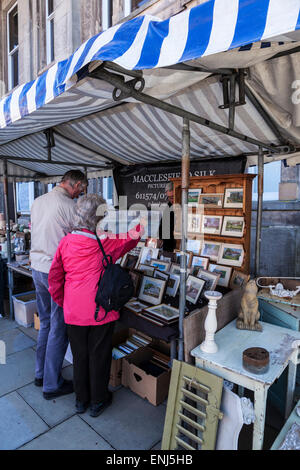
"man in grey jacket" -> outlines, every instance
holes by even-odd
[[[48,291],[48,275],[52,261],[60,240],[71,230],[74,216],[75,199],[84,191],[88,183],[84,174],[78,170],[70,170],[62,178],[62,182],[50,192],[39,197],[33,202],[31,209],[31,247],[30,256],[33,279],[36,290],[37,308],[40,321],[40,327],[37,344],[36,358],[35,381],[35,386],[43,386],[43,395],[45,399],[50,399],[73,392],[73,383],[64,379],[61,373],[62,365],[68,344],[66,326],[64,322],[63,311],[52,299]]]

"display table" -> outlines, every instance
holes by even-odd
[[[191,355],[196,359],[196,366],[250,390],[254,391],[254,402],[255,420],[253,430],[253,450],[261,450],[263,445],[266,405],[268,389],[288,366],[288,381],[285,411],[286,418],[290,413],[292,407],[296,378],[296,371],[298,360],[298,353],[300,342],[300,332],[295,331],[262,322],[263,332],[236,329],[236,320],[234,320],[216,333],[215,340],[218,346],[218,352],[211,354],[205,353],[200,349],[200,345],[192,350]],[[243,368],[242,359],[242,352],[249,347],[261,347],[267,349],[270,355],[269,369],[263,374],[254,374]]]

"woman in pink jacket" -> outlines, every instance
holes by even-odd
[[[100,306],[98,320],[105,317],[102,321],[95,321],[94,316],[96,307],[95,298],[102,266],[102,254],[96,238],[96,227],[101,218],[96,216],[97,208],[102,204],[106,204],[105,200],[96,194],[90,194],[80,198],[76,205],[76,212],[73,231],[61,240],[52,263],[49,275],[49,291],[54,301],[63,308],[71,349],[73,356],[74,386],[76,397],[76,409],[78,413],[83,413],[90,404],[90,416],[97,417],[112,401],[112,394],[108,390],[112,353],[112,335],[115,321],[119,318],[119,312],[111,311],[105,316],[105,312]],[[104,233],[100,236],[106,255],[111,255],[114,263],[127,252],[136,246],[143,232],[143,225],[138,225],[126,234],[109,236]]]

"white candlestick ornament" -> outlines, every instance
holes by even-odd
[[[206,335],[205,340],[201,343],[200,347],[204,352],[209,353],[215,353],[218,351],[218,347],[214,339],[214,335],[217,329],[217,319],[216,317],[217,301],[222,298],[222,293],[215,291],[206,291],[204,294],[209,301],[208,307],[208,311],[204,326]]]

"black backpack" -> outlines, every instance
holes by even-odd
[[[99,238],[97,236],[97,240],[103,255],[102,263],[104,268],[99,279],[98,288],[95,299],[96,304],[95,321],[102,321],[106,316],[109,311],[113,310],[118,311],[127,303],[134,293],[134,287],[132,279],[128,271],[127,271],[118,264],[113,264],[111,255],[106,255],[102,244]],[[101,319],[97,319],[100,305],[105,311],[105,316]]]

